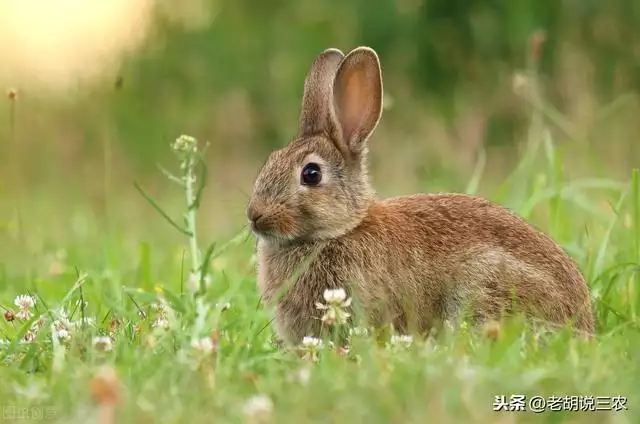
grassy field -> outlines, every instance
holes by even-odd
[[[213,39],[227,47],[228,31],[242,22],[227,24],[197,42],[176,37],[172,54],[127,74],[125,88],[90,96],[91,106],[81,103],[42,114],[36,100],[9,95],[7,126],[0,128],[4,148],[0,166],[0,422],[113,423],[296,423],[305,422],[454,423],[571,422],[640,423],[640,330],[640,172],[636,169],[624,176],[626,163],[634,163],[635,120],[616,109],[621,101],[581,118],[585,127],[620,113],[620,121],[612,120],[588,141],[568,123],[582,116],[580,107],[567,120],[546,106],[531,75],[519,72],[513,79],[514,96],[532,108],[531,127],[522,153],[514,160],[481,143],[470,150],[450,142],[444,130],[398,131],[408,121],[433,115],[409,104],[385,112],[393,124],[379,130],[388,143],[372,143],[372,170],[381,194],[400,194],[419,186],[423,191],[454,188],[485,196],[515,211],[555,238],[578,263],[590,286],[598,330],[594,341],[576,340],[565,330],[549,334],[533,330],[517,318],[473,330],[467,325],[446,329],[425,339],[389,332],[378,336],[353,322],[348,347],[308,338],[300,347],[276,347],[270,323],[274,312],[262,306],[256,289],[254,238],[243,225],[247,193],[268,138],[279,139],[298,109],[291,107],[295,84],[287,78],[264,79],[249,59],[262,56],[240,51],[236,64],[211,76],[199,67],[207,49],[215,63],[217,47]],[[144,174],[157,158],[171,157],[170,149],[155,149],[184,120],[185,126],[215,139],[209,170],[175,144],[176,161],[166,167],[193,173],[156,181]],[[453,178],[453,162],[467,163],[479,145],[485,146],[466,186]],[[470,105],[469,136],[490,112]],[[213,92],[224,86],[231,90],[217,97],[217,123],[210,128]],[[136,192],[128,180],[131,174],[160,199],[156,203],[141,186]],[[235,122],[258,104],[256,117],[268,111],[271,117]],[[586,89],[578,84],[571,103],[583,107]],[[191,67],[183,65],[183,43],[193,47]],[[618,171],[601,155],[617,156]],[[400,80],[388,85],[402,96]],[[448,164],[432,169],[441,156]],[[571,140],[553,140],[561,132]],[[181,187],[184,181],[195,181],[195,186]],[[412,91],[403,97],[420,100]],[[514,170],[502,179],[503,168]],[[252,92],[240,89],[251,82]]]
[[[0,423],[268,423],[343,422],[397,423],[640,422],[640,175],[638,168],[638,30],[639,2],[539,2],[457,2],[385,1],[372,8],[370,2],[277,2],[261,8],[253,2],[200,0],[153,2],[145,1],[107,1],[121,12],[108,14],[94,5],[70,12],[47,1],[47,9],[25,1],[22,19],[0,28],[3,63],[0,67],[0,92],[11,87],[0,106]],[[354,323],[348,347],[335,347],[327,340],[284,349],[273,344],[272,311],[262,306],[256,289],[254,238],[244,226],[249,185],[268,151],[295,129],[304,75],[315,55],[331,45],[345,49],[362,44],[374,46],[382,57],[385,76],[385,114],[371,144],[371,168],[374,184],[384,196],[418,191],[456,190],[483,195],[517,212],[551,236],[575,259],[589,284],[598,331],[593,341],[576,340],[566,331],[539,333],[515,319],[472,330],[466,325],[445,330],[426,339],[388,333],[376,338]],[[205,175],[195,169],[196,185],[190,193],[154,171],[156,160],[178,173],[183,156],[174,157],[169,145],[180,130],[211,141]],[[88,53],[119,49],[124,44],[128,52],[93,83],[72,84],[86,65],[102,62]],[[152,3],[163,3],[159,22],[140,51],[127,47],[141,42],[137,18]],[[133,178],[158,201],[162,212],[130,183]],[[206,264],[200,279],[189,271],[202,263]],[[186,211],[196,196],[200,207]]]
[[[640,363],[636,353],[640,350],[638,272],[640,261],[640,179],[636,170],[626,181],[584,179],[567,181],[559,151],[545,134],[535,138],[513,174],[487,196],[515,210],[554,236],[579,264],[590,285],[598,323],[597,336],[593,343],[572,339],[567,332],[544,334],[533,332],[514,319],[473,333],[466,327],[450,329],[426,340],[395,337],[377,339],[355,330],[348,350],[334,348],[327,340],[319,348],[279,349],[272,343],[271,312],[260,306],[255,284],[252,236],[244,229],[234,237],[220,240],[194,240],[175,231],[175,237],[164,237],[171,229],[159,213],[143,219],[134,211],[152,207],[142,196],[126,200],[115,195],[110,204],[112,219],[108,225],[90,210],[72,202],[65,217],[48,212],[56,196],[24,196],[23,208],[2,225],[3,257],[0,263],[0,302],[5,316],[0,325],[0,401],[3,422],[122,423],[272,422],[277,423],[322,422],[594,422],[630,423],[638,421]],[[195,297],[189,279],[191,241],[196,242],[207,266],[208,286],[205,295]],[[466,192],[477,192],[482,173],[480,165]],[[198,220],[188,213],[187,228],[206,218],[207,210],[201,207]],[[183,197],[173,199],[171,214],[178,216]],[[516,411],[495,411],[503,401]],[[516,410],[522,395],[526,411]],[[26,260],[15,251],[30,251]]]

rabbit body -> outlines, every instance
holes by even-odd
[[[377,55],[369,48],[357,48],[345,57],[339,50],[329,49],[316,59],[306,80],[299,135],[287,146],[272,153],[257,177],[247,212],[257,239],[258,287],[264,302],[276,305],[274,325],[279,337],[292,344],[299,343],[304,336],[321,336],[323,329],[316,306],[327,288],[343,288],[356,300],[368,323],[374,326],[391,324],[400,332],[425,332],[445,320],[456,321],[467,311],[476,322],[499,318],[506,313],[521,312],[555,324],[572,323],[576,329],[592,333],[594,324],[587,285],[573,261],[552,239],[506,209],[482,198],[460,194],[421,194],[378,200],[369,181],[366,164],[367,140],[381,116],[382,80]]]
[[[565,253],[549,238],[506,210],[480,198],[457,194],[426,194],[394,198],[371,204],[368,214],[357,228],[340,238],[284,247],[279,247],[262,242],[258,243],[258,282],[260,291],[267,302],[277,299],[280,291],[295,274],[297,268],[308,258],[313,258],[295,282],[285,289],[277,302],[275,325],[279,336],[295,344],[308,335],[320,335],[319,311],[314,306],[322,297],[326,288],[344,288],[361,302],[368,322],[375,326],[390,323],[400,332],[413,331],[424,332],[445,320],[456,321],[468,306],[476,320],[499,318],[501,313],[514,312],[514,307],[547,321],[561,324],[576,318],[575,327],[588,332],[594,331],[588,292],[579,272]]]

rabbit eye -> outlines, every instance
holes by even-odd
[[[305,165],[302,170],[301,175],[301,181],[303,185],[314,186],[318,185],[321,181],[322,177],[322,173],[320,167],[317,163],[312,162]]]

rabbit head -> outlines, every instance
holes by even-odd
[[[346,55],[336,49],[329,49],[320,54],[314,62],[305,80],[298,135],[286,146],[272,152],[257,177],[246,213],[253,230],[260,240],[281,245],[298,242],[335,238],[348,232],[361,222],[375,196],[368,179],[366,163],[367,141],[380,119],[382,107],[382,79],[379,59],[372,49],[360,46]]]

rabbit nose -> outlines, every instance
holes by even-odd
[[[255,214],[257,215],[253,215],[249,218],[250,220],[253,225],[256,225],[260,219],[261,219],[263,215],[261,214]]]
[[[261,212],[252,204],[247,209],[247,216],[253,227],[255,227],[259,220],[263,217],[263,213]]]

